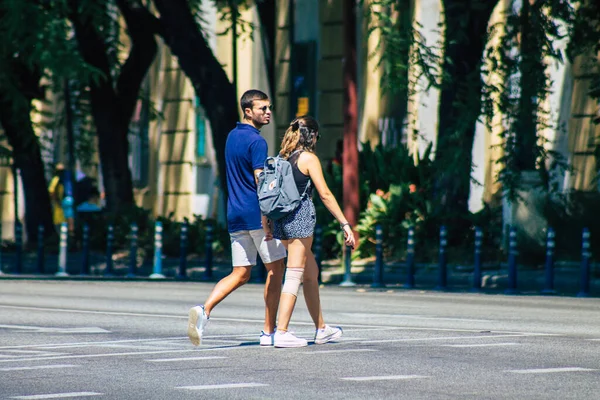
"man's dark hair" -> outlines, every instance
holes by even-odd
[[[240,100],[240,104],[242,112],[245,116],[245,108],[253,108],[253,101],[258,100],[267,100],[269,99],[268,95],[263,92],[259,90],[252,89],[245,92],[242,96]]]

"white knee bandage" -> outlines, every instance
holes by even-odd
[[[291,294],[297,297],[300,285],[302,281],[304,270],[303,268],[287,268],[285,275],[285,281],[282,289],[282,293],[286,293]]]

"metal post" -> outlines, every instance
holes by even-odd
[[[590,260],[591,256],[590,249],[590,233],[588,228],[584,228],[582,234],[582,245],[581,268],[581,274],[580,291],[577,295],[577,297],[588,297],[590,290]]]
[[[59,259],[58,270],[55,276],[60,277],[68,276],[67,269],[67,253],[68,231],[68,227],[66,222],[63,222],[60,226],[60,231],[59,254]]]
[[[106,266],[104,276],[113,276],[113,257],[114,235],[114,226],[111,224],[108,225],[107,236],[106,261]]]
[[[406,288],[415,288],[415,280],[414,276],[415,272],[415,261],[414,257],[415,249],[414,227],[410,226],[408,230],[407,243],[407,254],[406,258],[407,272],[407,281],[405,285]]]
[[[37,273],[42,274],[44,273],[44,266],[45,258],[44,249],[45,251],[44,244],[44,240],[45,236],[44,231],[44,225],[40,224],[38,227],[37,248]]]
[[[373,282],[371,287],[376,288],[381,288],[385,287],[383,276],[384,272],[383,251],[383,233],[381,225],[376,225],[376,257],[374,269]]]
[[[314,246],[314,254],[318,269],[318,282],[322,284],[322,228],[320,225],[316,225],[315,229]]]
[[[138,227],[135,222],[130,225],[130,255],[128,272],[126,278],[136,278],[137,258],[138,236]]]
[[[82,262],[80,274],[83,275],[89,275],[90,269],[89,257],[90,253],[90,245],[89,230],[89,226],[86,221],[83,226],[82,239]]]
[[[508,266],[508,287],[505,291],[505,294],[517,294],[517,257],[518,253],[517,248],[517,237],[516,228],[511,226],[509,233],[509,243]]]
[[[549,227],[547,231],[547,246],[546,251],[545,274],[545,286],[543,290],[542,289],[542,294],[556,294],[556,291],[554,289],[554,261],[555,237],[555,233],[553,228]]]
[[[15,247],[16,245],[15,254],[15,270],[17,274],[22,273],[23,265],[22,258],[23,244],[23,240],[22,236],[23,228],[21,223],[18,219],[15,223]]]
[[[482,277],[481,253],[483,234],[481,228],[477,227],[475,229],[475,241],[474,260],[473,283],[473,290],[477,291],[481,290]]]
[[[345,246],[345,253],[344,257],[345,271],[344,280],[341,282],[339,286],[345,287],[349,287],[357,285],[356,284],[356,283],[352,281],[351,268],[351,249],[349,246]]]
[[[439,274],[438,285],[436,289],[441,290],[447,290],[447,258],[446,254],[447,240],[447,230],[445,226],[441,226],[440,229],[439,255],[439,263],[438,261],[439,269]]]
[[[165,277],[162,273],[162,255],[163,229],[162,222],[158,221],[155,224],[154,247],[154,253],[153,274],[149,275],[151,279],[164,279]]]
[[[213,226],[211,222],[207,222],[205,230],[205,269],[203,277],[204,280],[212,280],[213,276],[212,266],[213,260],[212,253],[213,231]]]
[[[177,277],[179,279],[187,279],[187,259],[188,237],[188,222],[185,218],[180,229],[180,254],[179,271]]]

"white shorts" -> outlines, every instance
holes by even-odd
[[[265,234],[263,229],[247,230],[237,231],[230,234],[232,253],[232,261],[233,267],[246,266],[252,266],[256,265],[257,257],[257,253],[260,254],[263,263],[270,263],[282,259],[286,257],[286,251],[281,241],[277,239],[273,239],[269,241],[264,240]]]

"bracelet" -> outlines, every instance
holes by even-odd
[[[350,224],[351,223],[346,222],[348,223],[340,224],[340,228],[343,230],[345,226],[350,226],[348,227],[352,228]]]

